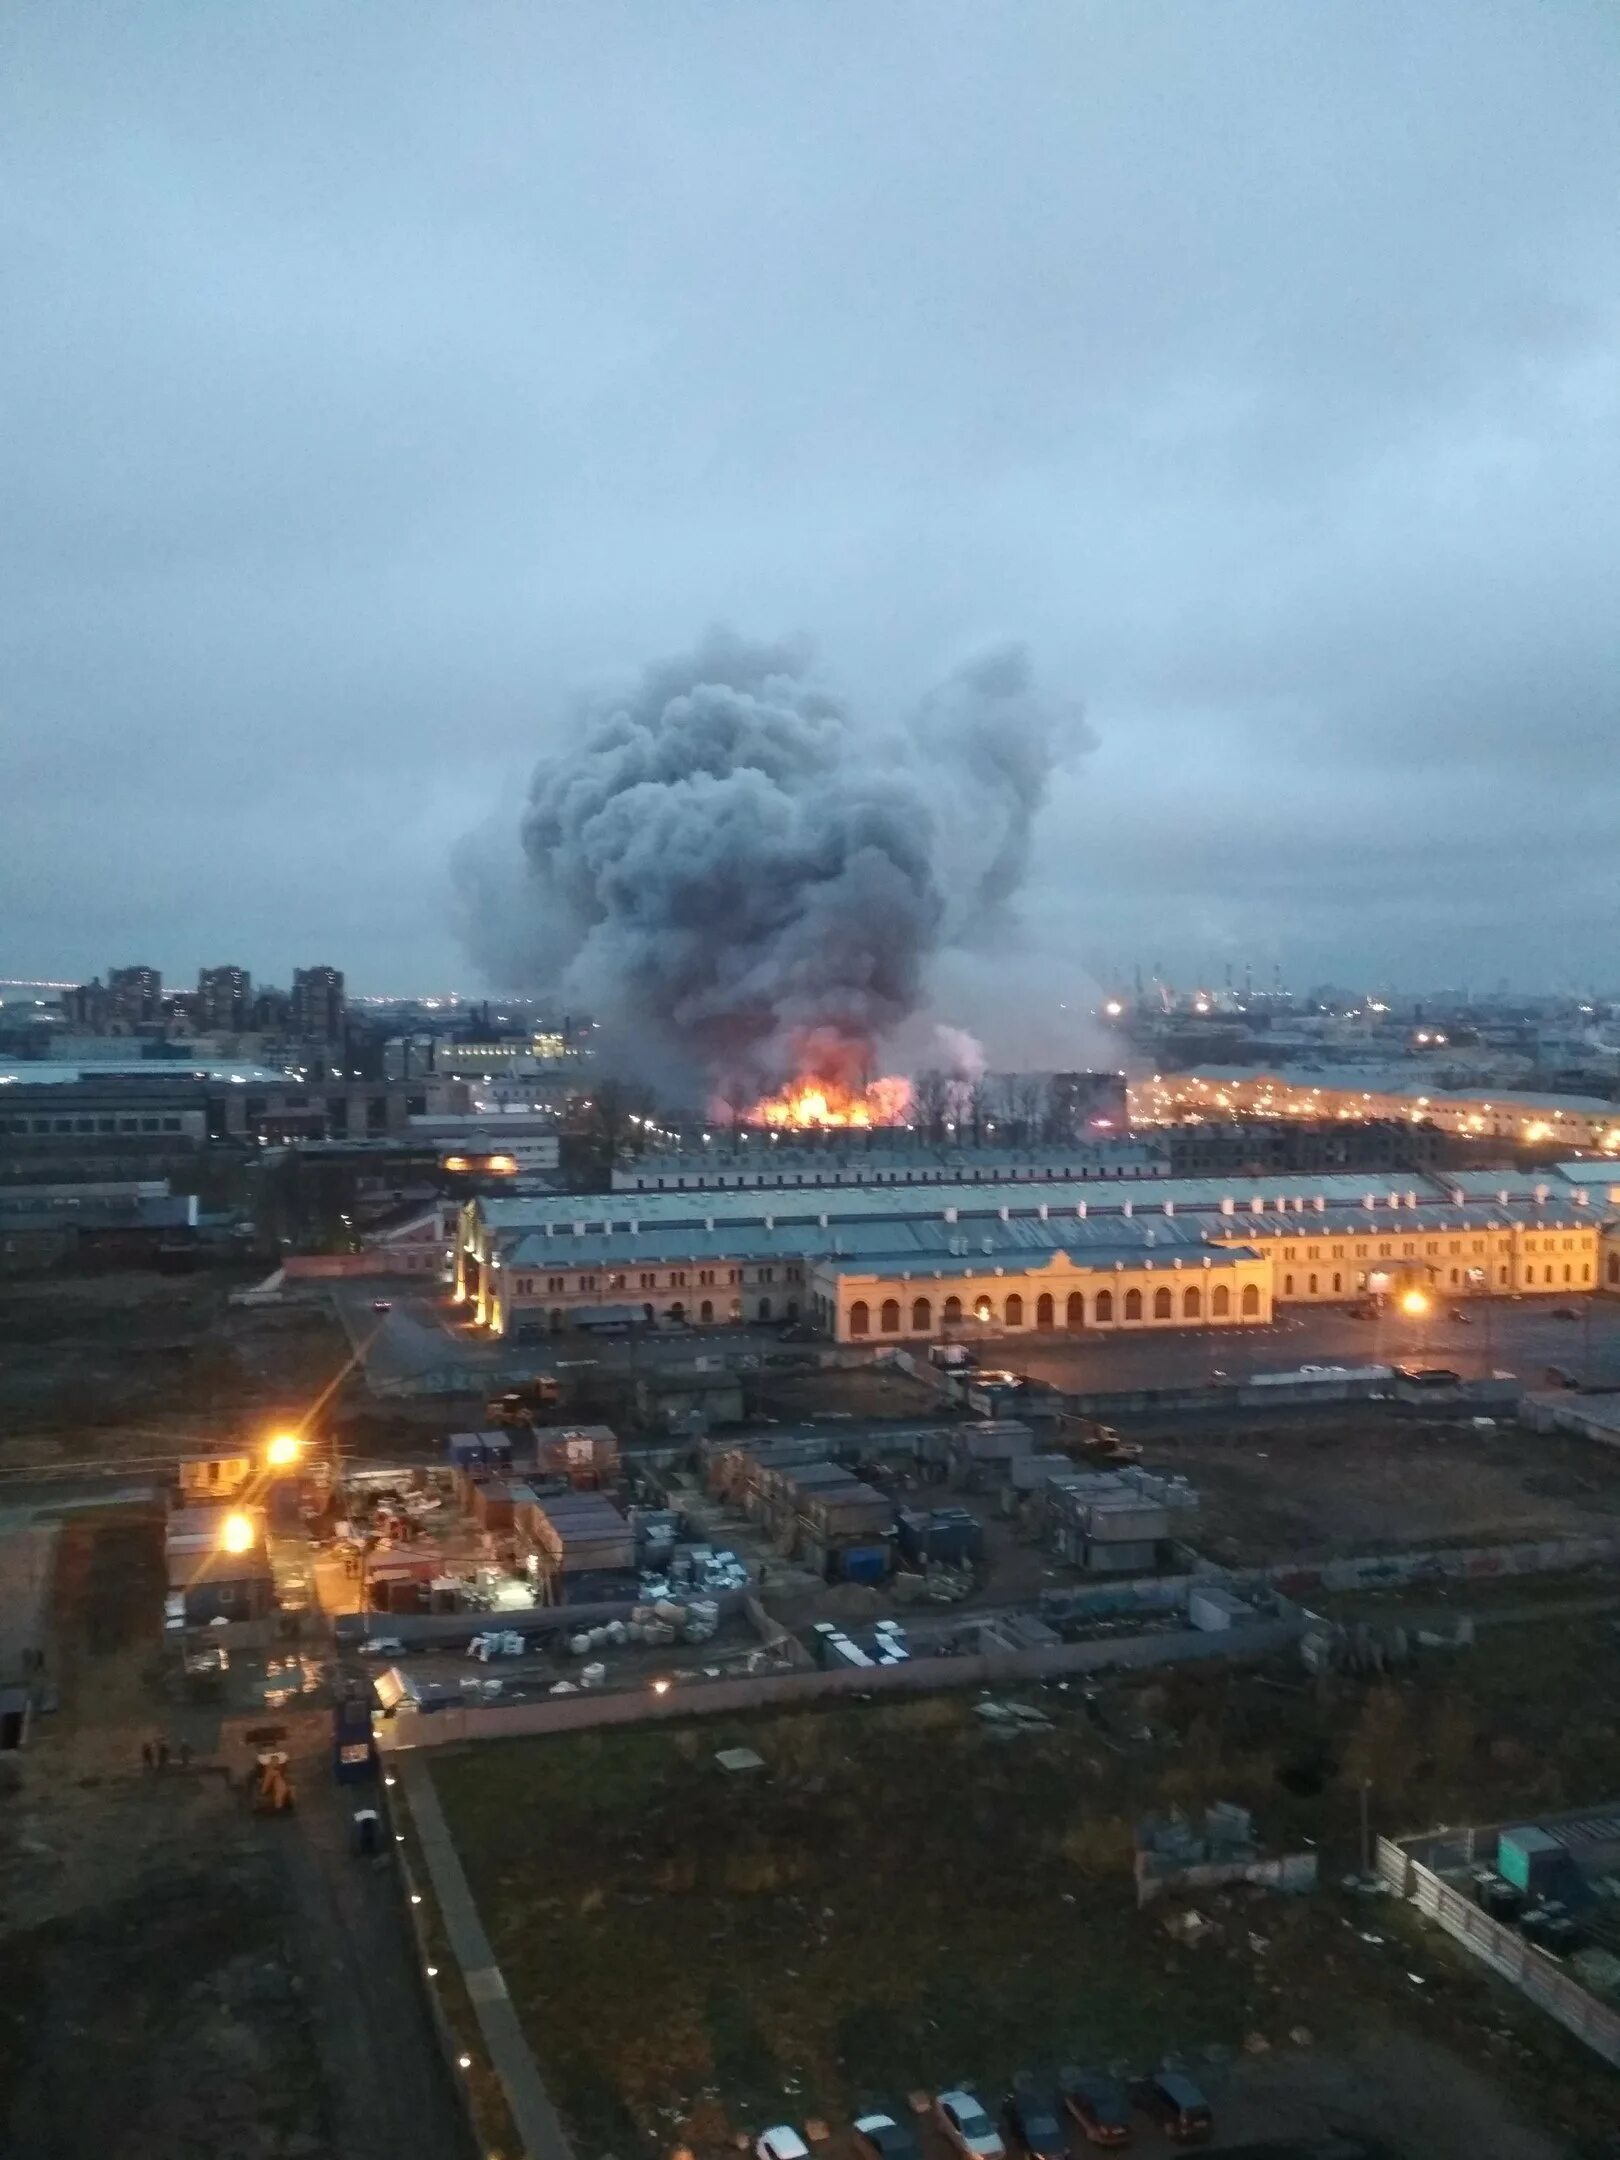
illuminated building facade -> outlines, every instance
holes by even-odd
[[[1457,1173],[1377,1190],[1362,1176],[1244,1180],[1157,1180],[1134,1191],[1088,1181],[750,1190],[476,1198],[463,1209],[456,1244],[456,1293],[494,1334],[554,1333],[595,1312],[651,1324],[812,1321],[838,1341],[927,1339],[954,1332],[1096,1331],[1266,1325],[1279,1305],[1351,1303],[1421,1293],[1438,1300],[1530,1295],[1561,1299],[1620,1290],[1620,1187],[1580,1181],[1578,1164],[1534,1183],[1502,1173]]]

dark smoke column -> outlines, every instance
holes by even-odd
[[[930,953],[1018,886],[1052,762],[1055,716],[1034,697],[1024,656],[1010,649],[981,658],[931,695],[908,726],[887,733],[856,731],[842,705],[811,679],[800,649],[751,645],[717,633],[691,655],[649,669],[631,694],[585,707],[535,773],[519,831],[527,874],[514,885],[487,874],[461,875],[463,906],[474,951],[547,955],[535,977],[565,988],[699,1067],[722,1094],[742,1101],[800,1071],[853,1086],[867,1073],[875,1044],[920,1004]],[[522,922],[492,920],[495,908],[522,910]]]

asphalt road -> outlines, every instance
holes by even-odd
[[[1504,1374],[1540,1386],[1547,1367],[1557,1364],[1582,1379],[1620,1384],[1620,1301],[1592,1297],[1578,1302],[1579,1319],[1558,1320],[1554,1300],[1479,1300],[1457,1321],[1443,1305],[1421,1322],[1390,1311],[1375,1320],[1356,1318],[1343,1308],[1290,1313],[1268,1328],[1132,1334],[1020,1334],[987,1337],[972,1344],[983,1362],[1001,1362],[1068,1390],[1085,1392],[1186,1385],[1294,1368],[1304,1363],[1406,1363],[1452,1367],[1469,1379]],[[490,1343],[467,1325],[446,1302],[381,1281],[335,1284],[333,1298],[352,1343],[374,1381],[385,1384],[459,1368],[469,1389],[518,1372],[563,1371],[595,1364],[609,1370],[679,1366],[703,1358],[764,1354],[784,1347],[778,1330],[745,1328],[678,1331],[630,1338],[572,1335],[546,1343]],[[387,1313],[372,1309],[377,1297],[390,1301]]]
[[[1272,1327],[1256,1330],[1075,1337],[1026,1334],[987,1341],[978,1353],[1070,1391],[1084,1392],[1193,1385],[1215,1379],[1240,1380],[1257,1373],[1290,1370],[1307,1363],[1352,1365],[1392,1363],[1449,1367],[1468,1379],[1507,1374],[1530,1386],[1542,1385],[1547,1366],[1558,1365],[1580,1379],[1620,1381],[1620,1301],[1585,1300],[1578,1320],[1557,1320],[1549,1300],[1483,1301],[1471,1307],[1467,1321],[1455,1321],[1442,1309],[1421,1323],[1392,1312],[1376,1320],[1358,1319],[1342,1309],[1286,1314]]]

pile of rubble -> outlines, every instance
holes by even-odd
[[[665,1569],[644,1571],[641,1577],[641,1594],[645,1601],[653,1602],[680,1596],[694,1590],[708,1592],[745,1589],[749,1582],[748,1569],[734,1551],[724,1548],[718,1550],[706,1545],[695,1545],[674,1551]]]
[[[892,1577],[891,1589],[897,1601],[905,1603],[928,1602],[945,1605],[958,1602],[970,1595],[976,1586],[975,1573],[971,1566],[959,1569],[940,1563],[931,1563],[921,1572],[899,1571]]]

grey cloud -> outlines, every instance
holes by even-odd
[[[972,924],[993,963],[1012,943],[1086,970],[1207,949],[1276,951],[1293,974],[1514,971],[1613,967],[1606,871],[1620,810],[1612,737],[1620,547],[1620,18],[1606,0],[1436,0],[1381,8],[891,0],[883,7],[433,7],[411,0],[257,10],[25,0],[7,12],[0,78],[0,503],[0,972],[104,968],[119,940],[184,974],[207,948],[277,974],[310,938],[376,988],[470,986],[447,859],[452,841],[504,798],[515,823],[542,713],[711,621],[813,624],[855,714],[897,713],[959,655],[1021,640],[1052,684],[1083,684],[1101,747],[1030,832],[1027,883]],[[1486,890],[1460,884],[1433,844],[1455,820],[1495,866]],[[963,878],[937,878],[948,935],[987,862],[965,836]],[[507,943],[500,970],[538,967],[508,887]],[[932,977],[970,1026],[971,969]],[[1018,846],[1017,773],[988,784]]]

